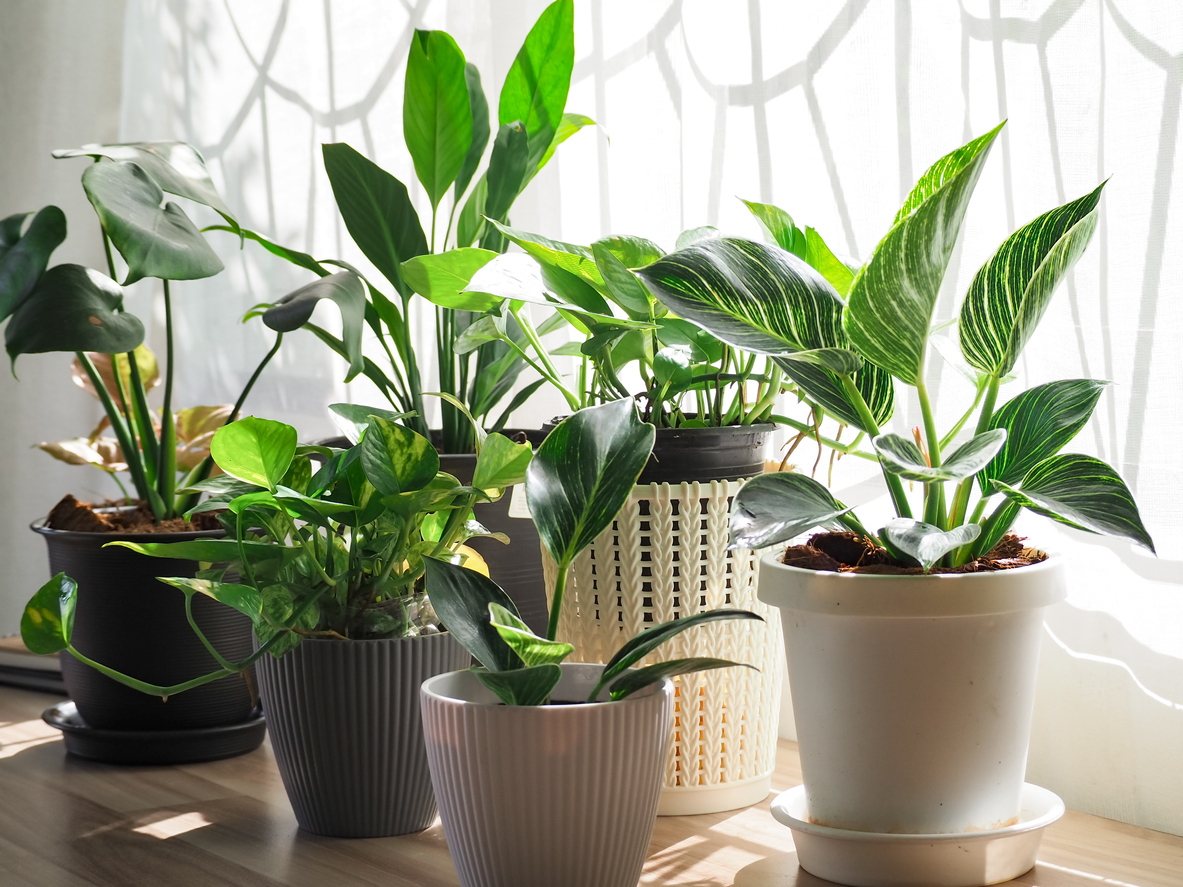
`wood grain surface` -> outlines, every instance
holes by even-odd
[[[430,830],[408,837],[356,840],[321,838],[298,830],[268,746],[233,760],[181,767],[121,767],[88,762],[65,755],[58,732],[41,722],[41,712],[62,698],[0,686],[0,887],[141,887],[403,887],[459,884],[438,821]],[[642,883],[683,887],[807,887],[828,884],[798,869],[790,832],[771,819],[770,798],[746,810],[702,816],[658,818]],[[1183,887],[1183,839],[1071,811],[1046,831],[1037,868],[1011,883],[1031,887]],[[801,782],[795,744],[782,741],[773,788],[777,793]]]

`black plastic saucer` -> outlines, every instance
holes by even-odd
[[[101,729],[91,727],[81,718],[73,701],[67,700],[47,709],[42,716],[47,724],[62,731],[67,752],[81,758],[108,763],[158,765],[195,763],[223,759],[246,753],[260,747],[265,735],[266,723],[262,710],[257,707],[246,721],[224,726],[182,730],[136,731]]]

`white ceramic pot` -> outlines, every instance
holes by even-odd
[[[552,700],[573,703],[533,707],[502,706],[469,670],[449,673],[424,681],[420,694],[424,733],[431,776],[449,849],[464,887],[636,887],[655,823],[673,707],[671,682],[651,686],[619,702],[583,703],[598,679],[603,666],[568,663]]]
[[[1014,570],[959,575],[889,576],[811,571],[783,565],[779,553],[762,558],[759,598],[781,609],[809,820],[820,825],[855,831],[906,834],[947,834],[1013,825],[1020,813],[1044,609],[1067,596],[1061,558]]]

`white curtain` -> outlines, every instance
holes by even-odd
[[[571,139],[514,209],[515,225],[583,244],[608,233],[644,234],[669,248],[680,230],[709,223],[735,235],[759,236],[739,197],[775,203],[819,230],[836,250],[866,259],[916,178],[941,155],[1008,118],[974,197],[938,310],[938,321],[953,317],[972,274],[1017,225],[1108,180],[1095,242],[1057,296],[1003,398],[1053,378],[1090,377],[1111,380],[1091,423],[1071,446],[1115,464],[1134,491],[1160,556],[1034,518],[1020,525],[1033,542],[1068,556],[1071,597],[1048,615],[1028,778],[1060,793],[1073,807],[1183,835],[1183,475],[1179,461],[1183,254],[1166,248],[1183,237],[1177,148],[1183,68],[1183,9],[1153,0],[854,0],[826,5],[744,0],[580,0],[577,4],[576,72],[568,106],[601,124]],[[494,95],[542,0],[279,0],[243,2],[128,0],[123,56],[122,138],[183,138],[200,146],[225,197],[247,226],[315,255],[361,260],[338,219],[318,155],[321,142],[347,141],[409,184],[415,180],[400,131],[403,60],[413,27],[445,28],[454,35]],[[252,303],[275,298],[306,280],[304,274],[226,236],[219,245],[229,273],[210,281],[179,286],[181,404],[230,401],[270,341],[257,320],[242,326],[236,320]],[[308,438],[329,431],[323,406],[335,398],[369,399],[373,393],[340,385],[343,367],[306,334],[294,334],[248,404],[254,413],[287,418]],[[874,513],[887,514],[873,466],[847,457],[833,469],[833,485]],[[935,357],[930,382],[945,426],[963,410],[969,386]],[[518,418],[531,425],[561,410],[554,398],[535,401]],[[894,423],[899,431],[920,423],[917,404],[901,403]],[[417,320],[422,354],[435,350],[427,317]],[[805,445],[792,458],[802,470],[811,470],[816,454]],[[153,293],[142,284],[134,298],[145,315]]]

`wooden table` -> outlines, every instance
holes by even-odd
[[[440,824],[414,836],[363,840],[324,839],[298,830],[268,746],[236,759],[182,767],[122,767],[92,763],[65,755],[58,732],[41,722],[40,712],[62,698],[0,686],[0,887],[61,887],[81,885],[120,887],[277,887],[402,887],[458,884]],[[790,832],[772,819],[767,801],[748,809],[719,814],[658,819],[642,884],[753,887],[802,887],[828,884],[798,869]],[[1037,868],[1012,883],[1040,887],[1183,887],[1183,839],[1071,811],[1046,831]],[[773,788],[779,792],[801,782],[795,744],[782,741]]]

